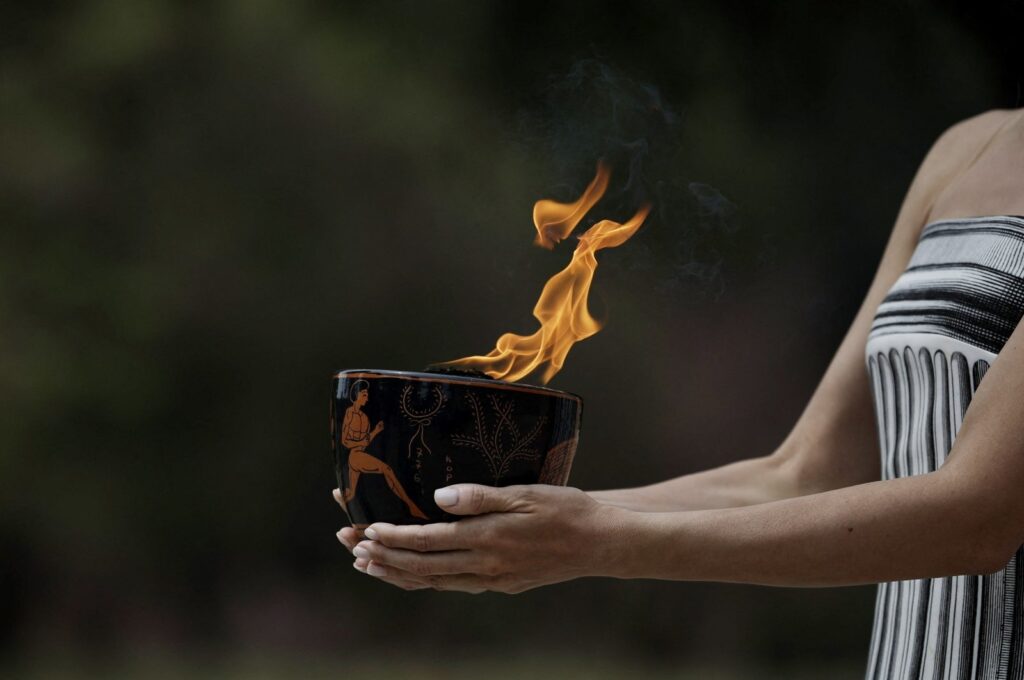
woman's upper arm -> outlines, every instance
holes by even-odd
[[[922,163],[906,195],[873,280],[858,312],[806,408],[777,454],[781,464],[791,469],[798,494],[811,493],[879,479],[880,472],[876,428],[865,362],[865,348],[875,311],[907,265],[936,196],[968,164],[1002,121],[1004,112],[992,111],[967,120],[947,130],[935,143]]]

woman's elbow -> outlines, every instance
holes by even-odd
[[[992,574],[1005,568],[1021,546],[1019,533],[1006,531],[1006,514],[997,519],[992,519],[983,526],[977,528],[963,540],[965,564],[966,569],[963,573],[982,575]]]
[[[976,554],[972,555],[968,561],[968,568],[966,573],[974,575],[986,575],[995,573],[1005,568],[1014,555],[1015,550],[1007,550],[1004,546],[1000,545],[988,549],[976,551]]]
[[[964,466],[971,458],[961,457],[962,467],[955,468],[953,459],[933,474],[943,501],[942,524],[956,532],[949,536],[956,548],[953,562],[959,565],[962,574],[991,574],[1004,569],[1020,548],[1024,539],[1024,527],[1020,519],[1024,510],[1023,499],[1013,484],[993,484],[991,475],[981,474],[975,469]]]

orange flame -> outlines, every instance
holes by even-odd
[[[585,215],[606,192],[611,171],[603,161],[599,161],[595,177],[577,201],[569,204],[560,203],[549,199],[543,199],[536,202],[533,209],[533,220],[538,233],[534,241],[536,245],[551,250],[555,244],[565,239],[573,230]]]
[[[443,364],[482,372],[493,378],[514,381],[520,380],[545,364],[540,383],[546,384],[562,367],[569,351],[575,343],[598,332],[602,326],[588,311],[587,300],[597,265],[596,252],[601,249],[619,246],[631,237],[643,223],[651,207],[645,204],[631,219],[624,223],[604,220],[593,225],[581,236],[568,266],[547,281],[532,313],[542,326],[529,337],[507,332],[498,339],[495,349],[485,355],[462,358]],[[561,204],[550,201],[539,201],[534,208],[535,225],[538,231],[536,244],[549,248],[567,236],[590,208],[600,199],[607,187],[610,172],[605,165],[599,164],[596,176],[579,200],[571,204]]]

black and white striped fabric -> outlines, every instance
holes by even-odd
[[[1024,217],[997,216],[936,221],[924,227],[911,261],[878,308],[866,347],[866,359],[875,404],[884,479],[927,473],[943,465],[979,383],[1024,314]],[[996,679],[1024,680],[1024,551],[1019,550],[1003,570],[991,575],[924,579],[879,584],[867,675],[868,680]]]

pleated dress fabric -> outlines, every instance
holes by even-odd
[[[948,455],[978,386],[1024,313],[1024,217],[998,216],[936,221],[925,226],[909,264],[877,310],[866,348],[866,360],[874,401],[884,480],[926,473],[939,469]],[[1024,679],[1024,566],[1021,549],[998,573],[891,582],[879,584],[866,678],[870,680]]]

